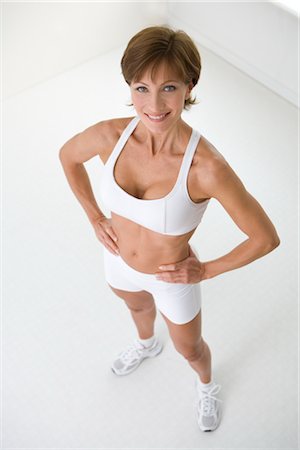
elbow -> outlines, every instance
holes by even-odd
[[[58,153],[59,160],[62,162],[63,162],[64,156],[64,147],[61,147]]]
[[[68,149],[64,146],[62,147],[61,147],[58,153],[59,160],[61,164],[63,167],[64,168],[68,166],[70,162],[69,157],[67,150]]]
[[[279,246],[281,242],[279,236],[277,236],[273,243],[274,247],[275,248]]]
[[[272,251],[280,245],[280,239],[278,235],[276,234],[277,235],[271,238],[273,239],[268,239],[266,242],[265,246],[267,253],[271,252]]]
[[[268,253],[272,251],[280,245],[280,240],[277,240],[269,244],[268,251]]]
[[[271,240],[270,245],[272,248],[273,249],[274,249],[280,245],[280,239],[276,231],[276,229],[273,235]]]
[[[277,234],[273,236],[268,236],[263,239],[254,239],[255,243],[255,245],[260,251],[264,255],[272,251],[277,247],[280,245],[280,239],[278,235]]]

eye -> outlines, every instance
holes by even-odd
[[[177,89],[176,88],[176,87],[172,85],[167,85],[169,86],[165,86],[164,90],[165,89],[169,89],[167,90],[167,92],[171,92]],[[172,88],[170,89],[167,88]]]
[[[137,91],[141,93],[146,92],[144,91],[139,89],[146,89],[146,87],[142,86],[140,86],[136,88],[136,92]]]

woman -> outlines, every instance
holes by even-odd
[[[104,250],[104,263],[106,280],[114,293],[125,301],[137,328],[138,338],[118,355],[112,366],[115,375],[125,375],[135,370],[144,359],[158,355],[163,348],[153,331],[157,307],[165,321],[176,350],[185,358],[196,372],[197,420],[201,431],[212,431],[219,425],[221,416],[221,400],[216,397],[220,387],[212,378],[210,349],[201,336],[201,299],[200,282],[245,265],[267,254],[279,245],[280,241],[274,226],[260,205],[251,195],[225,159],[210,142],[181,118],[183,109],[188,109],[196,102],[191,97],[191,91],[198,81],[201,69],[200,55],[191,38],[184,31],[175,31],[163,25],[144,29],[131,38],[121,60],[122,73],[130,88],[132,101],[137,116],[105,120],[89,127],[66,142],[60,150],[60,159],[70,186],[86,213]],[[219,201],[237,225],[249,237],[227,254],[211,261],[200,261],[199,256],[188,244],[212,197]],[[101,188],[101,198],[111,212],[111,220],[104,215],[95,200],[87,173],[83,163],[98,154],[104,164]]]

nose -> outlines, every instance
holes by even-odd
[[[154,114],[157,113],[161,113],[165,112],[164,109],[165,104],[164,100],[159,92],[153,92],[150,97],[149,102],[149,112]]]

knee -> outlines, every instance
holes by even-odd
[[[201,338],[199,342],[195,344],[190,344],[180,345],[176,347],[177,351],[188,361],[192,361],[200,359],[204,356],[206,348],[205,347],[205,343],[203,339]]]
[[[155,309],[155,304],[145,305],[137,306],[129,305],[127,302],[127,306],[131,312],[136,313],[140,313],[140,314],[144,313],[148,313],[154,311]]]

